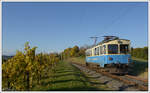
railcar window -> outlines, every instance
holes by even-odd
[[[90,50],[90,56],[92,56],[92,50]]]
[[[120,47],[120,53],[126,54],[129,53],[129,49],[128,46],[130,45],[124,44],[125,45],[121,44]]]
[[[99,48],[100,47],[96,48],[96,55],[99,55]]]
[[[86,56],[91,56],[92,55],[92,51],[91,50],[87,50],[89,51],[86,51]]]
[[[108,45],[108,54],[118,54],[118,45],[116,44],[112,44]]]
[[[106,54],[106,45],[104,45],[103,48],[104,49],[103,53]]]
[[[101,45],[100,48],[100,54],[103,54],[102,47]]]
[[[94,55],[96,55],[96,48],[94,48]]]

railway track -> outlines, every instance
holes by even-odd
[[[126,86],[130,87],[134,87],[136,91],[137,90],[144,91],[148,91],[148,84],[147,80],[143,80],[133,76],[129,75],[114,75],[107,72],[102,72],[99,68],[93,67],[89,67],[88,65],[88,67],[82,64],[72,63],[73,65],[77,67],[81,70],[84,68],[94,71],[96,71],[96,73],[99,73],[103,75],[111,78],[120,81],[118,82],[123,82]],[[124,90],[124,88],[123,88],[119,90]]]

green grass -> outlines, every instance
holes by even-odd
[[[143,62],[147,62],[149,61],[144,59],[133,57],[132,58],[132,59],[138,61]]]
[[[84,64],[86,63],[85,58],[86,57],[73,57],[66,60],[68,62],[73,62],[77,63]]]
[[[104,84],[103,87],[98,87],[92,86],[90,82],[87,77],[86,77],[84,73],[83,73],[78,69],[70,64],[71,63],[65,62],[61,62],[56,66],[55,71],[51,77],[49,77],[44,78],[41,80],[41,84],[37,85],[34,85],[33,89],[32,87],[32,90],[37,91],[52,91],[50,90],[59,91],[68,91],[68,90],[72,91],[76,91],[93,90],[105,90]]]

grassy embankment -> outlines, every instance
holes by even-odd
[[[140,78],[142,78],[147,79],[148,77],[148,61],[146,60],[133,57],[132,56],[132,60],[134,63],[131,67],[131,71],[130,72],[131,74],[139,77]],[[77,58],[70,58],[69,61],[71,62],[75,62],[83,64],[85,64],[85,58],[83,57],[79,57]]]
[[[109,89],[104,85],[95,86],[91,85],[91,82],[93,82],[78,69],[70,64],[71,63],[65,62],[61,62],[56,66],[55,71],[55,73],[54,73],[48,77],[46,77],[41,80],[41,84],[37,85],[33,85],[35,86],[31,89],[36,91],[41,90],[45,91],[50,90],[58,90],[56,91],[63,90],[102,90]]]

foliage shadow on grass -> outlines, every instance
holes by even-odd
[[[133,61],[133,63],[130,68],[129,74],[131,75],[135,75],[135,76],[139,75],[147,70],[145,69],[148,69],[148,62],[139,61],[135,60],[131,60]]]
[[[51,83],[52,84],[61,83],[72,82],[77,81],[82,82],[82,80],[69,79],[65,80],[61,80],[51,81],[53,82],[50,81],[43,84],[46,85],[47,85]]]
[[[58,78],[59,77],[68,76],[71,75],[69,76],[73,75],[76,76],[80,76],[80,74],[75,73],[77,74],[73,73],[68,73],[66,74],[59,75],[55,75],[52,77]]]
[[[55,89],[51,89],[51,91],[98,91],[98,89],[93,87],[74,87],[70,88],[63,88]]]

